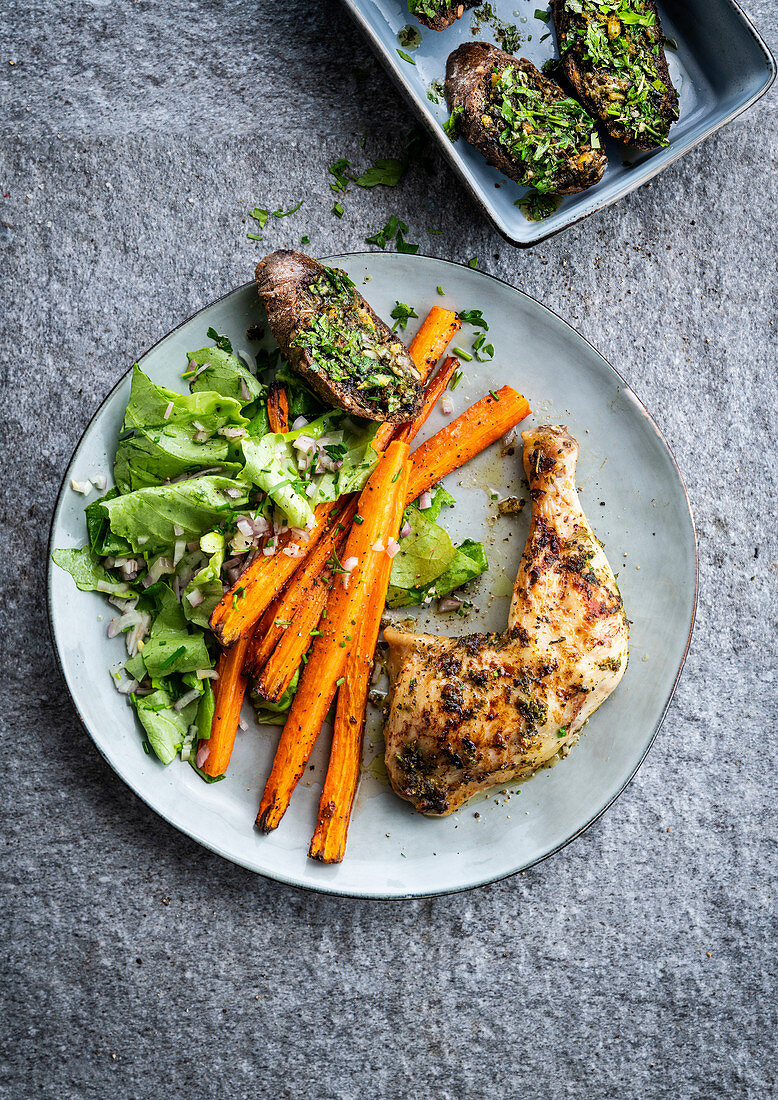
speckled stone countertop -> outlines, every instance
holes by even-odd
[[[401,150],[412,119],[339,5],[200,0],[6,3],[0,19],[2,366],[2,714],[4,750],[3,1043],[0,1095],[4,1098],[407,1097],[767,1098],[776,1079],[775,750],[778,547],[776,447],[776,93],[613,208],[531,251],[516,251],[491,230],[442,162],[433,178],[414,168],[398,189],[350,190],[342,220],[334,217],[326,167],[339,156],[361,165]],[[627,377],[665,432],[687,480],[700,540],[700,603],[692,651],[662,732],[637,778],[608,813],[574,844],[526,874],[468,894],[419,902],[371,903],[305,894],[258,878],[203,850],[158,819],[108,770],[76,718],[51,652],[45,609],[45,538],[63,467],[97,405],[137,354],[193,311],[249,277],[260,249],[297,244],[305,232],[316,255],[356,249],[394,213],[405,219],[425,252],[462,261],[478,254],[481,266],[542,300],[576,326]],[[254,205],[288,208],[304,197],[299,213],[268,225],[262,246],[246,240],[246,211]],[[778,48],[778,14],[769,0],[748,0],[746,8],[773,49]],[[357,96],[353,68],[366,74]]]

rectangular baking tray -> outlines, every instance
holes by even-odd
[[[342,0],[389,73],[488,218],[510,243],[523,247],[532,246],[629,194],[756,102],[767,91],[775,77],[776,65],[771,53],[742,9],[732,0],[669,0],[658,5],[663,31],[679,48],[666,50],[670,74],[680,97],[680,119],[672,128],[668,147],[642,153],[608,140],[609,165],[602,180],[587,191],[563,198],[559,208],[542,221],[529,221],[516,203],[527,191],[492,167],[461,138],[452,143],[441,128],[449,115],[444,97],[438,105],[427,96],[432,83],[443,80],[447,56],[464,41],[495,41],[491,26],[484,23],[476,36],[473,32],[473,8],[447,30],[438,33],[423,27],[410,15],[404,0]],[[538,66],[558,55],[553,25],[535,17],[535,10],[547,11],[548,4],[534,0],[492,0],[491,6],[499,19],[517,26],[523,40],[515,54],[526,57]],[[416,50],[403,49],[416,64],[401,59],[398,34],[407,24],[421,31],[422,42]]]

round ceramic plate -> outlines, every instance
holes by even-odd
[[[355,804],[344,863],[326,867],[307,858],[329,746],[326,728],[280,827],[267,837],[252,827],[278,736],[278,727],[259,727],[247,702],[242,712],[250,727],[238,737],[226,780],[207,786],[187,764],[177,761],[166,768],[144,753],[133,710],[114,689],[108,668],[122,659],[123,640],[106,638],[109,609],[101,595],[77,591],[69,575],[50,565],[49,600],[52,633],[64,676],[83,723],[112,768],[163,818],[217,853],[259,873],[295,885],[333,893],[380,898],[424,896],[470,888],[521,871],[575,838],[615,800],[639,767],[664,717],[687,652],[695,612],[697,567],[695,531],[683,482],[667,445],[636,396],[596,350],[555,314],[510,286],[463,266],[418,256],[374,253],[335,257],[382,316],[387,318],[397,299],[413,305],[420,317],[434,304],[483,311],[496,352],[492,363],[464,363],[464,379],[452,395],[456,414],[490,390],[508,383],[526,395],[534,412],[525,424],[561,421],[581,443],[578,475],[582,504],[617,573],[631,627],[631,661],[621,685],[591,719],[568,757],[522,784],[495,790],[444,819],[425,819],[390,791],[383,772],[380,715],[371,715],[366,735],[364,772]],[[493,496],[521,495],[521,455],[502,458],[496,445],[445,481],[458,503],[443,516],[455,543],[468,536],[485,542],[491,569],[473,588],[469,619],[419,612],[419,628],[444,634],[504,629],[510,591],[527,532],[528,514],[499,518]],[[139,361],[154,381],[181,390],[187,351],[206,345],[209,326],[230,336],[236,349],[252,355],[259,347],[245,333],[262,319],[253,284],[247,284],[208,306],[163,339]],[[108,396],[84,434],[67,471],[53,520],[50,548],[79,546],[85,541],[84,498],[70,489],[70,481],[109,473],[130,387],[128,373]],[[445,418],[436,411],[423,434],[436,432]],[[473,334],[464,333],[458,343],[468,346]]]

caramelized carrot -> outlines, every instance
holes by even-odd
[[[420,445],[411,455],[412,469],[409,477],[407,501],[415,500],[421,493],[464,464],[501,437],[529,414],[531,410],[525,398],[510,387],[505,386],[475,403],[456,419]]]
[[[459,361],[456,357],[450,356],[444,362],[433,378],[427,383],[421,408],[414,420],[399,427],[395,432],[394,438],[411,443],[428,418],[437,402],[445,390],[454,372],[457,368]]]
[[[284,550],[295,538],[290,532],[278,537],[276,553],[271,556],[259,556],[245,571],[224,596],[212,614],[210,622],[211,629],[222,646],[227,647],[234,645],[241,636],[252,629],[275,597],[279,595],[306,555],[311,552],[325,534],[338,520],[343,508],[342,502],[319,504],[315,510],[315,526],[309,530],[308,540],[299,547],[302,552],[299,557],[287,555]]]
[[[347,659],[344,682],[338,692],[333,737],[328,768],[320,800],[317,825],[310,845],[309,856],[322,862],[333,863],[342,861],[345,850],[348,828],[360,771],[365,716],[373,658],[381,623],[392,564],[387,554],[370,594],[361,625],[358,643]]]
[[[324,569],[310,587],[289,625],[284,631],[256,678],[256,690],[263,698],[271,702],[278,702],[292,681],[305,655],[311,647],[321,615],[326,604],[329,588],[329,577]]]
[[[289,413],[287,392],[284,384],[275,380],[268,386],[267,406],[270,431],[274,433],[287,433],[289,429]]]
[[[378,575],[386,552],[374,549],[377,543],[397,535],[406,493],[408,469],[408,444],[396,441],[391,443],[360,495],[358,513],[362,522],[353,526],[346,545],[344,561],[353,565],[347,576],[337,575],[327,600],[326,617],[322,617],[322,634],[316,638],[304,669],[280,740],[258,812],[257,826],[266,833],[276,828],[288,806],[293,791],[306,765],[334,695],[342,680],[347,658],[355,646],[364,607]]]
[[[357,498],[355,494],[347,501],[337,521],[332,524],[314,548],[301,562],[292,580],[280,598],[274,602],[275,612],[270,620],[266,614],[255,632],[247,654],[244,671],[249,678],[257,678],[275,648],[286,632],[299,607],[303,605],[316,584],[328,561],[332,559],[333,551],[338,553],[342,550],[357,507]]]
[[[200,768],[208,775],[215,777],[224,774],[229,763],[236,735],[239,717],[246,686],[246,679],[241,671],[250,637],[248,636],[231,649],[220,654],[217,664],[218,677],[215,688],[215,706],[210,739],[200,742],[200,749],[207,745],[208,753]]]

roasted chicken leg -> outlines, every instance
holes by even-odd
[[[524,461],[532,504],[530,530],[515,584],[506,634],[472,634],[457,639],[407,633],[391,627],[384,632],[389,648],[390,699],[385,731],[387,771],[394,791],[424,814],[444,816],[477,792],[528,775],[552,757],[579,731],[585,721],[615,689],[624,674],[628,658],[628,625],[615,577],[578,501],[574,478],[579,446],[563,426],[543,426],[523,433]]]

